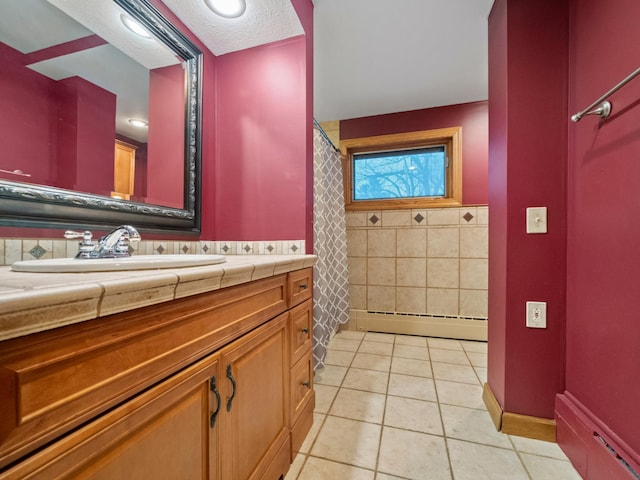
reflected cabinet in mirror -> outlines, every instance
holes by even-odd
[[[0,186],[0,225],[57,228],[78,227],[107,228],[115,224],[129,223],[148,231],[198,232],[200,227],[201,92],[201,52],[147,0],[20,0],[0,3]]]

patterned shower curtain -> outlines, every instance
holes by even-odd
[[[314,252],[317,256],[314,272],[314,303],[313,312],[314,326],[313,331],[314,343],[313,347],[314,369],[324,366],[327,345],[340,324],[347,323],[349,316],[349,302],[346,235],[342,170],[340,154],[326,137],[319,125],[315,124],[314,133]]]

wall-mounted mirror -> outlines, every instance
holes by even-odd
[[[83,0],[0,0],[0,176],[0,225],[49,228],[107,228],[116,224],[129,223],[148,231],[198,232],[200,227],[201,91],[201,52],[147,0],[118,0],[94,2]]]

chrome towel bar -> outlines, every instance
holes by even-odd
[[[625,85],[631,80],[640,74],[640,68],[638,68],[624,79],[596,100],[583,110],[570,117],[573,122],[578,122],[585,115],[597,115],[604,119],[608,117],[611,111],[611,103],[605,100],[611,95]]]

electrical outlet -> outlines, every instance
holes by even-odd
[[[526,301],[526,326],[529,328],[546,328],[546,309],[547,305],[546,302],[540,302]]]
[[[529,234],[540,234],[547,233],[547,207],[528,207],[526,210],[526,232]]]

